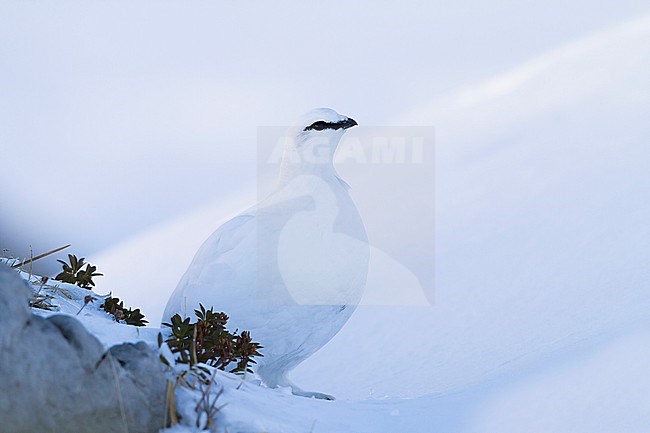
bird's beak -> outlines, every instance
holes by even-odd
[[[354,119],[350,118],[346,118],[346,119],[340,122],[340,125],[341,123],[343,129],[347,129],[358,125],[358,124]]]

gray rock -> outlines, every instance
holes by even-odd
[[[13,337],[18,329],[22,329],[28,321],[31,315],[28,307],[31,294],[31,290],[26,282],[16,276],[15,271],[4,265],[0,264],[0,305],[0,321],[4,317],[11,317],[11,321],[3,321],[3,327],[0,333],[0,347],[4,347]]]
[[[112,432],[156,432],[164,427],[166,376],[163,365],[156,354],[145,343],[117,345],[105,351],[100,342],[86,330],[78,320],[70,316],[55,315],[45,319],[31,314],[28,305],[30,289],[15,273],[4,265],[0,265],[0,388],[0,432],[91,432],[95,433]]]

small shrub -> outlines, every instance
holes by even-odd
[[[75,284],[80,287],[90,289],[95,284],[91,278],[98,276],[102,276],[103,274],[95,272],[97,268],[85,262],[85,258],[78,259],[75,255],[68,254],[69,262],[68,264],[61,260],[57,260],[62,264],[63,271],[55,277],[55,280],[61,281],[66,283]],[[82,269],[85,263],[86,264],[86,268]]]
[[[100,307],[102,309],[115,317],[116,321],[122,321],[127,324],[135,326],[145,326],[148,322],[145,317],[141,312],[139,308],[133,309],[128,309],[124,307],[123,302],[119,298],[108,296]]]
[[[253,357],[262,356],[258,350],[263,348],[259,343],[253,342],[249,332],[244,330],[239,334],[229,332],[225,327],[229,317],[223,312],[215,313],[212,308],[206,310],[202,304],[199,309],[194,311],[197,318],[196,322],[192,323],[189,317],[183,320],[179,314],[174,315],[169,322],[162,325],[171,328],[171,334],[165,341],[172,352],[177,355],[176,361],[192,366],[198,363],[203,363],[224,371],[230,364],[235,363],[234,367],[227,371],[235,373],[252,372],[250,365],[256,363]]]

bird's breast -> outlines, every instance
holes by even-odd
[[[293,301],[300,305],[355,305],[359,301],[367,276],[369,249],[357,209],[337,207],[333,209],[316,208],[310,211],[296,212],[287,222],[280,233],[277,246],[277,269],[286,290]],[[338,230],[337,225],[347,227],[345,231]]]

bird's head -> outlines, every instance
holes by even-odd
[[[340,114],[329,108],[317,108],[303,115],[298,123],[298,129],[300,127],[299,136],[304,137],[338,136],[340,138],[346,129],[358,125],[355,120]]]
[[[298,175],[317,175],[323,178],[337,178],[333,165],[333,157],[340,140],[347,129],[358,124],[355,120],[339,114],[334,110],[327,108],[318,108],[311,111],[302,116],[296,124],[290,128],[286,136],[281,168],[281,183],[286,182]]]
[[[341,138],[347,129],[357,125],[357,122],[353,119],[340,114],[333,110],[328,108],[317,108],[303,115],[299,120],[291,129],[290,134],[294,138],[291,144],[295,150],[305,158],[309,159],[313,159],[313,162],[331,162],[335,150]]]

